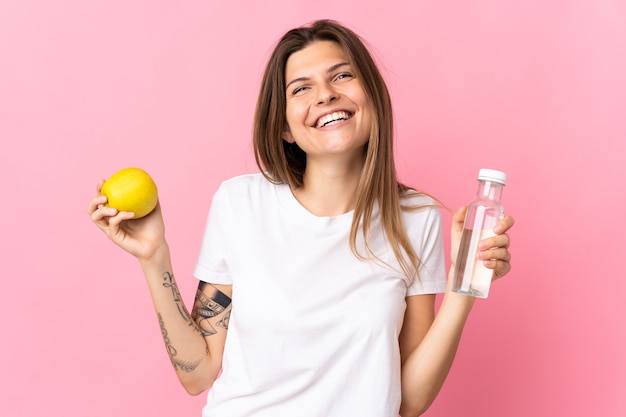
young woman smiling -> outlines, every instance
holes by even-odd
[[[160,207],[143,219],[131,220],[132,214],[105,207],[106,198],[97,194],[87,208],[94,222],[117,244],[138,258],[148,283],[170,358],[183,386],[194,395],[210,388],[203,417],[275,416],[387,417],[420,415],[433,402],[451,367],[465,322],[475,300],[448,291],[439,208],[434,199],[398,182],[394,166],[392,109],[388,90],[369,52],[357,35],[337,22],[324,20],[287,32],[277,45],[267,65],[257,103],[253,136],[256,157],[261,173],[225,180],[213,197],[195,274],[200,281],[193,309],[189,314],[180,296],[172,268]],[[497,279],[510,271],[509,237],[506,233],[514,221],[508,215],[495,227],[496,236],[484,241],[481,257]],[[451,237],[453,271],[464,215],[464,207],[454,214]],[[445,293],[437,315],[434,308],[436,293]]]

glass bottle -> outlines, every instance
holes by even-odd
[[[494,236],[493,227],[504,217],[504,210],[501,204],[501,197],[503,188],[506,183],[506,173],[490,169],[480,169],[478,177],[479,183],[475,199],[468,205],[452,283],[452,290],[458,293],[481,298],[487,298],[491,282],[493,270],[485,267],[482,260],[478,258],[478,243],[482,240]]]

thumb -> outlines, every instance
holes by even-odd
[[[454,213],[453,217],[452,222],[453,231],[454,230],[462,231],[463,225],[464,225],[465,217],[467,211],[467,207],[466,206],[462,206]]]

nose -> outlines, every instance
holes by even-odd
[[[319,87],[317,99],[317,105],[321,105],[333,102],[338,99],[338,93],[333,89],[331,85],[327,83],[322,83]]]

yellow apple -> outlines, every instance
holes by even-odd
[[[139,168],[125,168],[118,171],[105,181],[101,189],[101,194],[106,195],[108,200],[107,206],[115,208],[120,211],[133,212],[135,218],[140,218],[145,216],[151,212],[156,206],[158,198],[157,187],[153,180],[147,172]]]

